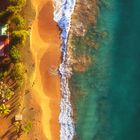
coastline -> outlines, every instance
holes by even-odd
[[[54,13],[52,5],[54,4],[46,4],[46,8],[45,5],[46,1],[42,0],[41,2],[32,0],[32,2],[36,15],[33,21],[33,25],[31,26],[30,45],[30,49],[32,57],[32,61],[30,65],[27,63],[28,70],[27,75],[30,82],[30,86],[26,88],[31,92],[25,99],[26,104],[31,104],[29,108],[32,108],[32,115],[30,114],[31,112],[25,111],[25,116],[29,116],[30,119],[33,120],[33,128],[30,134],[29,133],[29,138],[26,137],[26,140],[30,138],[31,140],[36,138],[45,140],[46,139],[50,140],[63,139],[63,138],[68,139],[69,135],[70,134],[70,139],[72,139],[74,132],[74,125],[72,119],[72,108],[70,104],[66,103],[70,101],[70,92],[68,92],[68,82],[66,79],[66,83],[62,83],[64,81],[61,81],[61,87],[60,86],[60,77],[59,77],[53,73],[55,75],[50,75],[49,70],[51,67],[51,70],[58,67],[60,65],[59,69],[61,74],[63,74],[68,78],[65,74],[61,69],[60,61],[62,61],[60,58],[62,54],[60,54],[60,45],[63,41],[62,34],[61,35],[61,41],[60,38],[60,30],[58,27],[58,21],[56,24],[54,21]],[[70,133],[69,132],[65,138],[62,134],[61,128],[59,123],[60,119],[65,117],[65,111],[69,116],[70,114],[68,121],[73,124],[70,129]],[[66,104],[69,108],[62,110],[60,115],[60,96],[61,96],[61,103],[63,99]],[[66,92],[69,94],[67,100],[65,100],[64,96],[59,94],[62,89]],[[63,28],[67,31],[67,38],[69,33],[70,27],[70,21],[69,21],[67,29]],[[58,96],[55,94],[50,94],[50,90],[51,91],[55,92],[55,88],[58,91]],[[67,129],[68,124],[63,128],[63,133],[66,133],[68,128]],[[56,43],[58,48],[49,46],[54,42],[54,46]],[[56,87],[54,88],[54,80],[58,80],[59,82],[56,83]],[[57,66],[55,66],[55,62],[51,62],[56,60],[56,58],[60,60],[57,61]],[[48,10],[50,13],[44,16],[43,12],[48,13]],[[63,84],[67,86],[66,91],[64,89]],[[62,53],[68,53],[67,51],[63,52],[63,48],[61,48]],[[49,81],[53,83],[49,85],[48,84]],[[70,15],[68,19],[71,20],[71,16]],[[27,101],[27,98],[30,98],[30,101]],[[64,57],[63,61],[68,58]],[[63,106],[64,107],[62,103],[61,105],[61,110]],[[53,27],[56,29],[51,28],[53,23]],[[39,48],[37,45],[40,43]],[[52,32],[52,35],[48,34]],[[48,9],[47,5],[50,7]],[[58,40],[56,41],[56,36]],[[53,34],[55,37],[52,37]],[[55,38],[55,40],[53,39],[51,38]],[[67,43],[67,39],[65,42]],[[56,100],[58,101],[56,104]],[[50,29],[50,32],[46,32],[49,31]],[[36,79],[42,79],[41,80]],[[48,20],[45,19],[50,19]],[[68,60],[67,63],[68,65]]]
[[[140,3],[132,2],[126,4],[123,0],[121,4],[116,0],[110,2],[94,0],[77,0],[76,6],[72,5],[73,0],[67,0],[61,1],[57,0],[58,6],[56,9],[51,0],[31,0],[27,1],[20,15],[27,20],[27,24],[26,28],[29,32],[29,36],[27,36],[25,44],[20,50],[21,56],[21,61],[25,67],[24,71],[25,75],[24,83],[22,87],[6,104],[9,109],[10,106],[9,114],[5,115],[0,118],[1,123],[0,128],[0,139],[5,140],[11,140],[15,139],[24,140],[85,140],[99,139],[101,140],[116,139],[140,139],[139,126],[139,111],[140,107],[139,100],[140,100],[139,75],[140,68],[137,62],[140,55],[139,46],[139,36],[140,32],[138,29],[140,21],[137,17]],[[21,119],[17,120],[23,124],[14,127],[18,124],[16,117],[20,115]],[[128,11],[133,3],[135,7],[132,11]],[[133,30],[130,29],[130,25],[137,24]],[[75,7],[74,13],[69,7]],[[24,131],[25,124],[28,131]],[[5,104],[5,99],[0,102]],[[126,37],[131,39],[126,41]],[[129,68],[131,63],[133,68]],[[53,11],[53,5],[56,12]],[[128,19],[128,14],[130,18]]]
[[[75,109],[75,105],[74,107],[73,103],[70,91],[72,90],[68,88],[71,87],[70,82],[70,78],[72,74],[72,72],[73,64],[77,63],[73,55],[73,47],[71,42],[74,35],[81,36],[86,32],[88,24],[92,21],[95,25],[96,23],[96,11],[93,11],[94,14],[90,18],[91,14],[86,18],[90,21],[84,23],[84,17],[78,17],[78,19],[77,20],[78,12],[81,11],[84,7],[79,6],[81,5],[80,1],[79,1],[72,3],[69,0],[66,10],[66,15],[63,15],[63,9],[67,3],[62,3],[57,5],[57,0],[56,3],[52,4],[54,6],[54,10],[52,18],[56,21],[58,25],[61,29],[61,39],[58,44],[62,43],[61,46],[61,53],[59,57],[61,56],[62,60],[61,59],[62,63],[60,64],[60,59],[58,64],[57,67],[60,65],[59,70],[61,77],[61,85],[58,86],[57,89],[61,89],[61,93],[60,92],[59,95],[59,99],[58,104],[53,105],[48,97],[48,93],[46,94],[41,94],[41,98],[38,96],[34,97],[38,100],[42,102],[40,105],[41,106],[42,114],[42,123],[46,122],[50,123],[50,126],[45,124],[42,125],[45,134],[48,138],[49,139],[53,139],[52,136],[53,134],[55,140],[56,138],[52,132],[54,131],[56,127],[51,127],[51,123],[48,121],[52,114],[57,116],[55,120],[56,122],[55,126],[58,124],[58,116],[60,125],[57,130],[57,135],[59,135],[60,138],[57,137],[57,139],[68,139],[70,140],[74,138],[75,140],[75,118],[76,114]],[[33,88],[33,92],[36,93],[44,93],[42,92],[49,90],[47,89],[52,90],[51,87],[52,86],[48,87],[44,84],[47,84],[47,79],[51,80],[50,79],[50,75],[45,78],[44,77],[46,76],[46,72],[41,71],[44,69],[43,65],[47,63],[46,62],[47,58],[51,58],[55,57],[54,55],[53,49],[52,51],[48,49],[47,43],[46,42],[46,46],[40,49],[36,47],[32,48],[32,52],[35,58],[36,66],[37,67],[36,71],[33,76],[32,81],[35,84]],[[43,5],[43,2],[40,6],[39,4],[39,9],[36,7],[38,3],[37,1],[33,3],[37,13],[36,17],[38,17],[40,10]],[[82,32],[79,31],[79,27],[77,26],[76,28],[76,24],[81,22],[83,23],[82,28]],[[59,111],[57,111],[51,112],[50,110],[57,107],[57,108],[60,106]],[[41,34],[40,33],[40,37],[33,40],[38,40],[38,42],[41,42],[40,39],[45,33]],[[46,64],[47,69],[49,69],[50,64]],[[35,79],[40,79],[44,82],[42,83]],[[88,4],[88,8],[92,8],[94,7],[90,7],[90,3],[86,3]],[[32,35],[34,35],[37,30],[34,33],[32,29]],[[96,1],[94,0],[94,6],[96,5]],[[50,93],[49,97],[50,97],[54,98]],[[47,41],[52,41],[52,39],[48,39]],[[33,24],[33,26],[37,27],[38,26]],[[58,133],[60,130],[60,134],[58,134]],[[60,99],[60,94],[61,94],[61,98]],[[60,100],[61,100],[61,104],[60,105]],[[79,25],[80,27],[81,29],[81,25]],[[59,29],[59,33],[60,35],[60,31]],[[44,44],[40,45],[43,46]],[[75,11],[74,9],[75,6]],[[45,7],[44,10],[45,12]],[[50,106],[49,108],[47,107]]]
[[[25,87],[25,96],[24,98],[25,112],[23,113],[24,119],[30,119],[33,123],[33,128],[30,134],[26,136],[25,135],[21,136],[21,140],[27,139],[34,140],[34,139],[51,140],[62,139],[62,140],[66,139],[72,140],[75,134],[75,128],[73,118],[73,110],[71,102],[71,94],[69,88],[69,80],[72,74],[72,70],[71,66],[74,62],[74,60],[71,51],[72,47],[70,42],[75,27],[70,28],[74,21],[72,15],[72,22],[71,19],[71,15],[75,14],[73,12],[75,5],[75,1],[67,1],[67,3],[61,3],[57,8],[55,7],[51,0],[31,0],[36,14],[35,19],[33,19],[33,25],[28,27],[31,28],[30,41],[30,45],[27,43],[26,45],[31,47],[28,50],[23,50],[23,54],[26,68],[27,75],[27,79]],[[58,26],[61,28],[61,40],[60,37],[60,30]],[[61,45],[61,54],[60,51],[60,43]],[[55,11],[54,13],[53,8],[56,8]],[[59,74],[57,73],[59,67]],[[56,10],[59,9],[60,13]],[[54,20],[57,22],[55,24]],[[61,78],[58,75],[60,74]],[[62,14],[67,13],[64,15]],[[29,60],[27,59],[32,58]]]
[[[53,17],[53,6],[52,1],[48,0],[36,1],[32,0],[32,2],[35,8],[36,12],[36,17],[33,23],[32,29],[31,48],[32,53],[35,60],[35,71],[32,77],[33,88],[32,92],[41,108],[42,112],[42,117],[41,122],[46,139],[50,140],[54,140],[59,139],[60,135],[59,134],[59,130],[60,130],[58,121],[60,109],[59,107],[60,101],[60,79],[58,75],[54,75],[50,73],[50,69],[57,69],[60,63],[60,39],[59,37],[60,31],[56,23],[54,22]]]
[[[73,118],[73,110],[71,105],[70,98],[71,94],[69,88],[68,80],[71,76],[72,72],[69,63],[68,49],[68,39],[69,33],[71,26],[71,17],[73,13],[76,2],[75,0],[71,0],[63,1],[61,3],[56,0],[54,2],[55,11],[54,9],[54,19],[58,24],[61,30],[61,55],[62,61],[59,68],[59,72],[61,76],[61,94],[60,113],[59,117],[60,129],[60,139],[63,140],[72,140],[75,134],[75,128]]]
[[[67,44],[68,46],[66,56],[67,62],[69,67],[67,67],[69,71],[63,71],[63,67],[65,69],[67,68],[60,65],[60,73],[65,75],[68,80],[68,81],[66,79],[66,84],[68,83],[72,96],[73,97],[69,96],[71,102],[70,107],[72,104],[73,114],[70,116],[74,117],[73,119],[76,123],[76,128],[78,124],[79,130],[76,129],[77,138],[75,135],[74,139],[101,139],[107,139],[113,136],[111,133],[113,132],[113,128],[109,130],[108,125],[111,122],[105,120],[109,120],[105,114],[108,108],[107,107],[106,100],[107,94],[98,94],[100,96],[97,101],[95,96],[93,100],[91,97],[92,101],[90,100],[89,99],[87,103],[83,102],[82,101],[83,106],[81,108],[80,106],[76,111],[75,108],[75,102],[77,102],[77,99],[72,99],[75,98],[76,91],[74,91],[74,88],[71,88],[71,79],[69,79],[69,76],[71,76],[71,67],[73,71],[74,70],[73,74],[78,73],[84,73],[87,69],[89,65],[85,65],[81,66],[81,64],[77,62],[72,53],[74,48],[73,44],[70,42],[74,40],[73,36],[73,34],[75,38],[75,35],[79,37],[80,35],[80,37],[84,36],[84,32],[86,32],[86,27],[88,26],[83,26],[82,24],[78,24],[82,29],[82,33],[81,31],[80,33],[78,29],[75,30],[77,21],[74,21],[74,19],[72,19],[72,27],[70,30]],[[41,139],[45,140],[47,138],[43,137],[43,136],[41,128],[42,123],[46,121],[47,120],[45,120],[36,123],[41,123],[38,125],[33,125],[36,127],[38,126],[39,128],[33,129],[29,137],[27,139],[33,140],[39,138],[37,139]],[[33,106],[38,113],[32,114],[33,116],[40,115],[40,118],[44,111],[42,112],[41,113],[40,109],[36,109],[39,107],[34,107],[41,104],[38,103],[37,95],[35,98],[37,99],[31,101],[33,101],[35,105],[35,106],[33,104]],[[77,114],[79,110],[80,107],[81,110],[86,110],[87,112],[82,115],[81,114],[79,115],[84,117],[79,118],[81,119],[80,125],[76,122],[77,120]],[[81,100],[80,98],[86,97],[88,95],[85,93],[81,93],[77,95],[79,100]],[[91,112],[96,109],[99,111],[95,113],[97,114],[95,115],[101,115],[97,119],[93,117],[94,111],[92,114]],[[87,117],[91,116],[92,118],[93,119],[97,121],[96,123],[92,120],[89,124],[88,120],[92,119]],[[91,74],[90,72],[89,75],[96,77],[95,76],[93,70]],[[94,126],[96,126],[94,128],[90,127],[88,127],[88,124]],[[97,76],[100,75],[102,76],[102,73],[96,73]],[[119,130],[118,125],[114,126],[117,128],[116,130]],[[86,74],[83,80],[84,82],[88,75],[86,77]],[[93,89],[89,92],[91,96]],[[111,121],[113,120],[112,113],[111,115]],[[41,57],[45,54],[45,51],[44,51]],[[104,56],[100,59],[104,60]],[[46,58],[44,56],[44,64]],[[128,112],[132,112],[128,108]],[[41,96],[45,99],[46,100],[45,96]],[[95,88],[93,84],[91,87]],[[123,129],[122,125],[119,127]],[[33,79],[31,83],[35,82],[34,81]],[[61,85],[63,88],[64,83]],[[82,86],[86,85],[85,82]],[[92,106],[89,105],[90,101]],[[122,116],[119,117],[123,117],[123,112],[122,114],[121,112]],[[108,134],[109,131],[109,135],[105,135],[103,134]],[[72,18],[76,18],[78,16],[74,17],[74,16]],[[118,96],[122,97],[122,94]],[[121,100],[116,101],[119,103],[120,101]],[[137,106],[137,102],[134,106]],[[45,108],[48,108],[47,104]],[[117,116],[119,114],[117,114],[113,116]],[[134,130],[130,128],[129,128],[129,130]],[[62,135],[61,139],[64,138]],[[89,81],[87,79],[87,84]],[[43,83],[37,83],[39,84],[37,85],[41,84]],[[99,87],[101,91],[103,90]],[[24,136],[23,140],[26,138]],[[36,131],[35,134],[33,131]],[[102,65],[103,69],[104,65]],[[40,77],[38,76],[38,78],[42,78]],[[90,77],[87,78],[88,79],[90,79]],[[99,79],[100,81],[103,79]],[[38,89],[41,87],[37,87]],[[95,93],[97,92],[93,93],[93,94],[97,94]],[[42,107],[44,106],[46,105],[42,105]],[[77,11],[73,14],[74,15]],[[101,62],[98,63],[102,64]],[[115,77],[114,82],[116,79]],[[79,81],[80,85],[81,85],[82,81],[81,84]],[[89,116],[85,115],[88,114]],[[131,75],[131,73],[128,74]],[[134,134],[136,134],[135,131]],[[96,130],[97,127],[97,132]],[[117,137],[118,133],[116,136]]]

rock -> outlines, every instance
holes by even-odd
[[[73,65],[73,69],[78,72],[84,72],[88,69],[90,65],[92,60],[91,60],[90,56],[84,55],[80,55],[82,56],[77,57],[75,61],[75,64]]]
[[[82,22],[77,22],[77,20],[74,24],[73,22],[72,28],[72,32],[77,36],[84,36],[86,31]]]

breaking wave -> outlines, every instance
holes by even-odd
[[[68,78],[71,76],[72,72],[71,68],[69,64],[70,64],[68,57],[67,46],[68,36],[70,28],[71,20],[71,16],[73,12],[76,1],[77,0],[54,0],[54,19],[58,24],[62,31],[61,34],[62,45],[61,43],[62,58],[62,62],[59,68],[59,70],[61,77],[61,92],[62,96],[60,106],[61,109],[59,118],[60,128],[60,140],[72,140],[74,136],[75,132],[75,128],[73,118],[73,112],[72,107],[70,101],[70,92],[68,82]]]

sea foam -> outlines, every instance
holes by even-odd
[[[70,92],[68,82],[68,78],[71,76],[72,72],[69,63],[67,48],[68,35],[69,33],[71,21],[71,16],[73,12],[76,1],[77,0],[54,0],[54,19],[58,24],[62,31],[61,34],[62,45],[61,43],[62,58],[62,62],[59,68],[59,70],[61,77],[61,93],[62,95],[60,107],[61,109],[59,118],[60,126],[60,139],[63,140],[72,140],[74,136],[75,131],[74,122],[72,116],[73,116],[73,112],[72,107],[70,101]]]

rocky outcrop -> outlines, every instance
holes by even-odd
[[[71,30],[72,34],[76,35],[77,36],[84,36],[87,28],[88,24],[92,23],[95,24],[96,22],[96,17],[97,13],[95,12],[97,12],[96,7],[96,0],[81,0],[83,1],[77,0],[76,3],[75,9],[73,15],[72,14]]]

